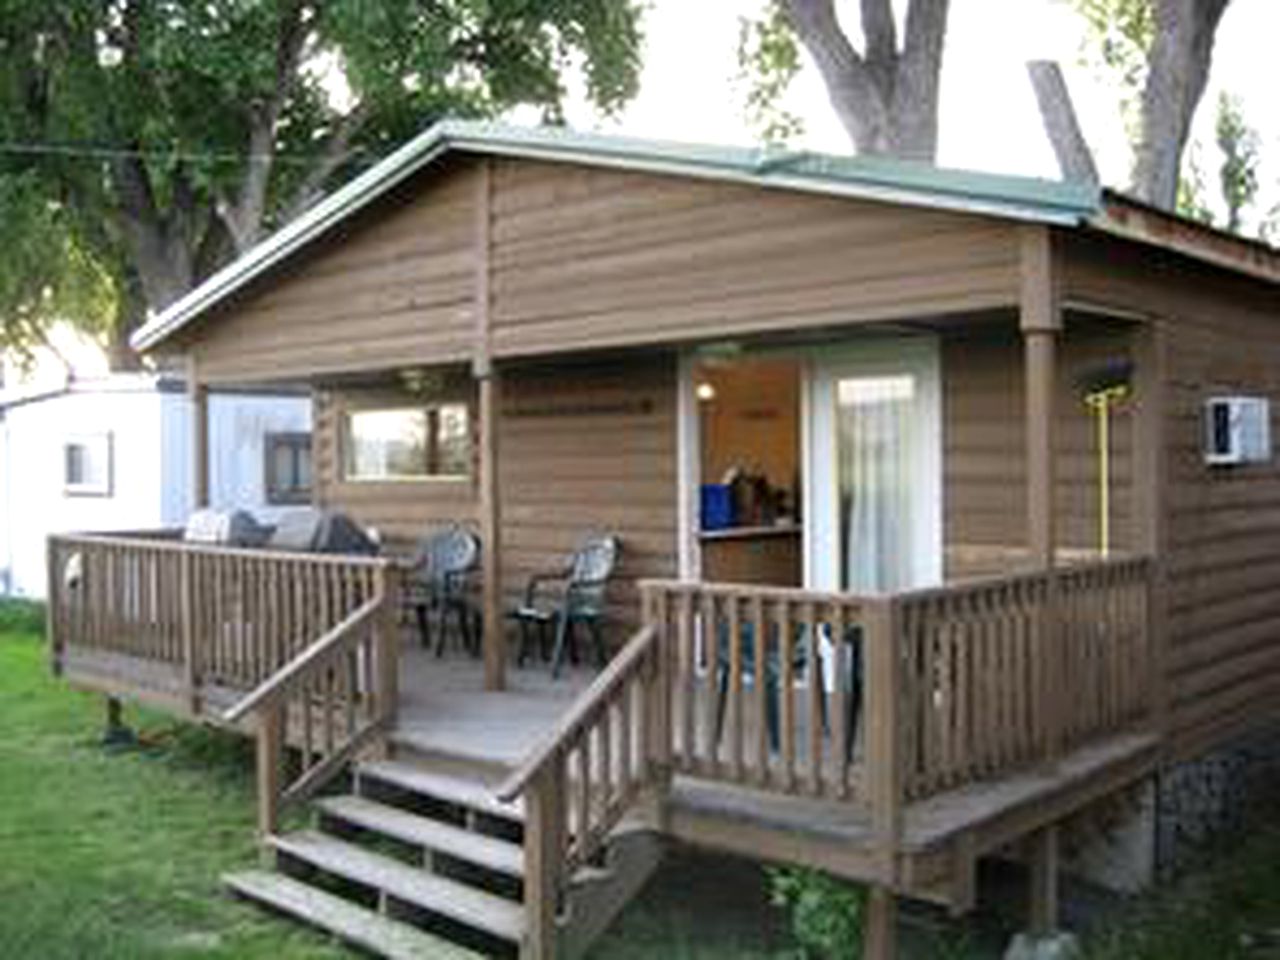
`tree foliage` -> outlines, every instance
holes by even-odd
[[[6,339],[18,339],[56,314],[126,329],[151,310],[163,307],[340,181],[443,115],[493,116],[515,105],[532,104],[551,121],[559,119],[569,74],[580,73],[588,98],[601,110],[614,111],[634,95],[639,78],[640,0],[122,0],[83,0],[59,5],[36,0],[0,0],[0,203],[30,229],[17,230],[6,216],[7,256],[0,264],[0,308]]]
[[[929,161],[936,155],[940,74],[950,0],[909,0],[901,32],[892,0],[858,0],[863,45],[859,50],[840,21],[836,0],[768,0],[761,17],[743,22],[738,49],[740,73],[753,79],[747,97],[747,116],[766,141],[799,132],[798,121],[781,106],[781,100],[799,68],[799,48],[802,44],[821,74],[833,107],[858,153],[891,155]]]
[[[1258,134],[1247,122],[1238,99],[1224,92],[1219,97],[1215,125],[1215,139],[1222,156],[1219,172],[1219,182],[1226,211],[1226,229],[1232,232],[1240,232],[1242,225],[1243,213],[1255,203],[1258,190],[1259,142]]]

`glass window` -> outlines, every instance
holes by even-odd
[[[344,446],[344,477],[350,480],[390,480],[436,478],[465,478],[471,473],[471,441],[468,408],[464,403],[420,407],[353,411],[346,415]]]
[[[265,438],[265,484],[266,502],[270,504],[295,504],[311,502],[311,435],[305,432],[268,433]]]
[[[111,434],[105,433],[70,437],[63,444],[64,493],[68,495],[95,496],[111,496],[112,488]]]

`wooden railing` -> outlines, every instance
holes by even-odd
[[[374,595],[388,565],[382,559],[226,548],[184,543],[165,536],[91,534],[49,538],[49,621],[54,669],[60,669],[67,649],[132,657],[171,669],[193,713],[202,713],[201,695],[215,689],[226,698],[255,689]]]
[[[666,640],[666,654],[671,663],[673,732],[672,752],[674,771],[709,779],[793,793],[844,798],[859,794],[862,787],[854,761],[856,724],[864,703],[860,648],[868,599],[793,589],[706,583],[657,582],[645,585],[650,598],[647,608]]]
[[[755,586],[657,581],[645,583],[651,620],[661,629],[671,685],[672,761],[674,772],[766,790],[875,805],[873,796],[888,775],[876,760],[879,752],[891,757],[903,798],[918,798],[1054,758],[1088,740],[1138,725],[1151,709],[1153,692],[1148,606],[1153,563],[1143,557],[1084,562],[1046,572],[1002,576],[889,595],[857,596]]]
[[[257,740],[258,823],[261,835],[275,833],[283,805],[304,800],[339,772],[358,751],[389,727],[394,719],[397,701],[394,635],[394,599],[386,577],[376,581],[371,597],[222,716],[224,722],[234,724],[253,716]],[[296,745],[297,766],[291,776],[286,771],[286,745]]]
[[[525,801],[525,901],[528,914],[528,941],[535,956],[554,956],[556,910],[566,882],[580,866],[589,863],[642,791],[663,786],[669,762],[669,720],[657,628],[651,624],[644,626],[577,700],[574,706],[524,762],[498,788],[495,795],[504,802]]]
[[[903,789],[908,798],[921,797],[1035,763],[1052,762],[1060,753],[1089,739],[1136,725],[1150,708],[1152,685],[1147,609],[1152,563],[1141,558],[1089,562],[1052,571],[1002,577],[903,594],[894,598],[901,687],[894,696],[900,706]]]

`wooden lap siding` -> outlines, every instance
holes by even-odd
[[[1240,393],[1269,396],[1274,424],[1280,405],[1280,294],[1261,283],[1235,277],[1170,255],[1114,244],[1106,247],[1080,239],[1069,244],[1068,285],[1073,294],[1145,311],[1163,319],[1167,325],[1166,433],[1166,534],[1168,558],[1172,745],[1176,755],[1190,756],[1257,724],[1280,718],[1280,462],[1233,468],[1209,468],[1203,462],[1201,406],[1209,395]]]
[[[998,573],[1026,558],[1024,401],[1022,343],[1011,321],[1003,325],[945,333],[942,344],[944,476],[944,529],[948,576],[957,577]],[[1131,358],[1130,329],[1069,318],[1060,348],[1057,407],[1058,435],[1056,501],[1059,545],[1066,550],[1092,551],[1098,548],[1098,462],[1095,421],[1084,404],[1077,382],[1081,373],[1105,361]],[[1131,405],[1121,404],[1112,415],[1111,510],[1112,548],[1120,551],[1134,546],[1132,486],[1133,417]]]
[[[405,187],[342,226],[292,264],[199,322],[193,351],[200,377],[209,382],[248,382],[397,368],[410,364],[469,360],[474,347],[474,273],[475,169],[464,163],[450,165],[450,172],[421,182],[416,194]]]
[[[638,622],[637,579],[676,575],[676,484],[675,357],[650,355],[643,358],[510,371],[504,375],[499,434],[500,492],[502,507],[503,576],[509,604],[517,601],[530,573],[554,567],[588,533],[614,533],[623,539],[623,557],[613,594],[615,619],[624,631]],[[348,404],[366,402],[372,390],[318,392],[315,413],[317,497],[321,504],[348,511],[362,523],[374,525],[402,550],[433,526],[453,521],[475,525],[478,502],[474,483],[405,482],[399,483],[346,483],[341,480],[340,441],[341,410]],[[616,645],[626,639],[616,629],[610,639]]]
[[[563,557],[588,533],[614,533],[622,538],[623,551],[618,580],[612,592],[616,615],[627,632],[639,619],[637,579],[675,576],[677,571],[676,362],[671,355],[608,364],[570,365],[511,373],[505,378],[499,435],[504,584],[509,593],[522,588],[529,574]],[[610,640],[616,645],[627,639],[615,630]]]
[[[1018,282],[1017,228],[1011,224],[961,214],[681,178],[524,161],[496,161],[494,171],[492,278],[493,347],[496,357],[631,344],[675,342],[978,309],[1015,302]]]

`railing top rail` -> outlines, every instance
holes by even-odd
[[[993,589],[1046,581],[1051,576],[1069,576],[1109,570],[1142,569],[1149,567],[1155,562],[1149,555],[1128,555],[1077,561],[1058,565],[1049,570],[1027,570],[968,578],[937,586],[901,591],[891,595],[893,599],[906,603],[919,603]]]
[[[227,723],[235,723],[251,712],[285,695],[298,680],[306,675],[313,666],[321,661],[367,621],[378,613],[384,598],[379,594],[375,594],[243,698],[222,714],[222,720]]]
[[[654,589],[677,594],[706,594],[718,596],[744,596],[766,600],[838,604],[846,606],[875,603],[889,595],[875,595],[808,590],[803,588],[783,587],[755,584],[663,579],[647,579],[639,582],[641,590]]]
[[[511,802],[519,796],[547,762],[589,719],[599,706],[611,696],[648,652],[658,636],[658,632],[654,624],[646,624],[635,633],[620,653],[612,659],[591,684],[575,701],[570,709],[529,754],[519,767],[504,780],[493,793],[501,802]]]
[[[322,565],[378,569],[395,565],[396,559],[388,557],[351,554],[328,554],[258,548],[234,547],[145,536],[138,534],[91,533],[52,534],[48,539],[59,544],[142,549],[153,551],[223,557],[244,558],[253,560],[301,562]]]

